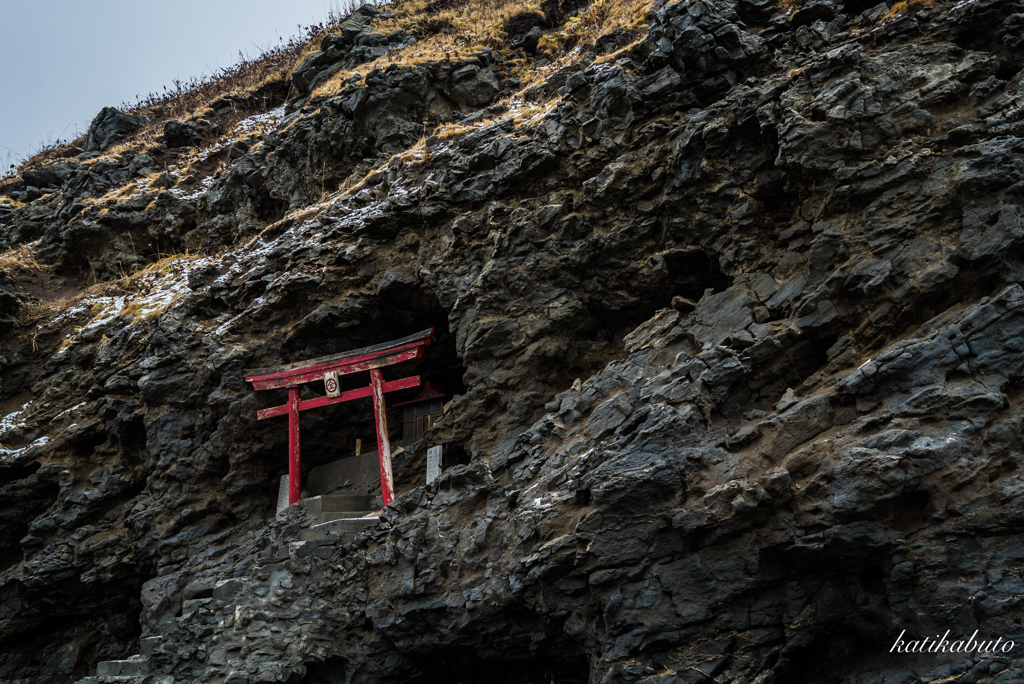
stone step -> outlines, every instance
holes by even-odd
[[[140,652],[142,656],[150,656],[154,654],[159,644],[163,642],[163,637],[159,636],[153,636],[151,637],[142,637],[140,640]]]
[[[97,676],[102,678],[105,677],[141,677],[149,674],[149,667],[148,656],[137,655],[125,660],[102,661],[97,664]]]
[[[300,540],[305,541],[313,540],[334,539],[346,543],[354,540],[357,534],[365,529],[376,526],[379,522],[379,517],[361,517],[359,518],[345,518],[322,523],[300,531]]]
[[[336,553],[338,545],[338,540],[329,538],[292,542],[288,544],[290,555],[298,558],[315,557],[323,559],[329,558]]]
[[[343,519],[361,518],[371,514],[373,511],[366,510],[364,511],[328,511],[320,513],[317,517],[317,524]]]
[[[311,513],[315,516],[329,512],[351,512],[350,517],[355,517],[356,512],[369,510],[369,497],[364,495],[350,494],[330,494],[303,499],[300,503]]]

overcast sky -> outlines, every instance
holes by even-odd
[[[256,46],[265,46],[298,33],[298,26],[321,22],[331,8],[345,5],[341,0],[0,0],[0,171],[38,151],[42,143],[83,134],[92,118],[106,105],[115,106],[172,86],[173,78],[188,79],[238,62],[239,49],[256,55]]]

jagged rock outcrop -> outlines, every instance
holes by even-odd
[[[343,69],[349,69],[386,55],[389,51],[398,50],[416,44],[416,38],[404,30],[398,30],[382,34],[370,28],[375,18],[394,18],[395,13],[383,11],[370,4],[365,4],[343,22],[338,32],[326,36],[321,43],[321,50],[308,55],[295,69],[290,80],[299,96],[306,97],[321,83]]]
[[[129,171],[135,158],[84,160],[51,192],[0,216],[4,245],[38,241],[37,256],[63,272],[108,282],[29,333],[5,329],[1,361],[5,412],[0,429],[0,679],[57,683],[92,673],[96,662],[141,655],[151,681],[417,683],[468,681],[499,669],[524,681],[813,683],[820,682],[1017,682],[1024,672],[1020,653],[893,653],[897,636],[979,635],[1024,643],[1019,617],[1024,303],[1020,259],[1024,145],[1024,60],[1019,51],[1022,4],[992,0],[912,6],[893,17],[863,3],[811,3],[789,17],[747,0],[656,3],[642,41],[610,37],[611,57],[597,59],[597,45],[526,91],[485,108],[507,92],[500,53],[484,50],[468,60],[377,68],[321,101],[247,120],[247,133],[207,150],[229,168],[197,165],[147,180]],[[436,327],[439,342],[416,372],[443,382],[458,395],[402,467],[399,495],[376,528],[343,546],[289,546],[307,520],[296,510],[275,519],[278,478],[285,470],[286,431],[254,414],[275,400],[253,396],[243,369],[320,356]],[[367,407],[354,405],[302,419],[306,468],[332,460],[372,431]],[[430,443],[463,461],[426,486],[416,465]],[[13,276],[2,287],[20,302],[22,283]],[[372,24],[356,17],[344,36]]]
[[[145,124],[146,118],[140,115],[127,114],[113,107],[104,107],[93,120],[90,125],[84,149],[86,153],[104,151],[140,128]]]
[[[26,185],[30,187],[51,189],[60,187],[78,170],[79,166],[76,162],[64,161],[38,168],[26,170],[23,175],[23,179]]]
[[[197,123],[190,121],[186,121],[170,120],[165,123],[163,129],[165,145],[170,148],[191,147],[199,144],[202,140],[203,135],[202,131]]]

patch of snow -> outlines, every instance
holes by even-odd
[[[183,201],[193,201],[199,198],[208,192],[210,188],[216,180],[214,174],[203,178],[199,182],[199,189],[191,193],[187,194],[182,190],[178,188],[172,188],[170,192]]]
[[[13,430],[24,427],[24,421],[19,421],[19,416],[21,416],[32,402],[30,401],[22,405],[21,408],[0,418],[0,437]]]
[[[26,448],[14,449],[0,448],[0,463],[8,463],[14,460],[24,452]]]
[[[0,448],[0,463],[8,463],[16,459],[21,455],[32,449],[44,446],[50,441],[49,437],[45,435],[37,439],[27,446],[15,449]]]
[[[77,410],[89,402],[84,401],[66,410],[55,416],[54,420],[58,419]]]
[[[77,305],[65,310],[59,315],[48,323],[49,328],[54,328],[59,327],[67,321],[76,317],[88,309],[89,308],[83,304]]]
[[[229,333],[229,331],[233,324],[241,318],[243,314],[235,315],[219,326],[213,331],[212,336],[216,338],[220,338]]]
[[[213,285],[217,287],[227,286],[232,280],[243,273],[243,264],[250,267],[246,272],[251,272],[261,267],[267,258],[277,246],[277,241],[266,241],[263,237],[258,237],[249,243],[241,247],[233,253],[235,260],[231,267],[225,273],[214,280]]]
[[[240,133],[248,133],[255,130],[264,128],[268,123],[273,124],[281,120],[284,116],[285,107],[283,105],[268,112],[254,115],[240,121],[235,126],[234,131]]]
[[[543,510],[551,508],[560,501],[574,497],[576,493],[567,491],[565,492],[553,492],[534,498],[522,508],[524,509]]]
[[[143,316],[160,312],[167,308],[182,294],[188,290],[187,279],[180,276],[174,276],[166,287],[156,287],[149,293],[141,297],[137,297],[132,301],[140,308],[139,315]]]
[[[89,309],[100,306],[96,317],[80,330],[78,334],[98,328],[111,322],[115,319],[121,309],[124,305],[126,299],[125,295],[116,297],[98,297],[94,299],[88,300],[92,305]]]
[[[526,496],[530,492],[534,489],[539,486],[540,483],[535,483],[529,487],[520,494],[520,498],[522,498]]]

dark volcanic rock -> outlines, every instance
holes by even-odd
[[[476,64],[467,64],[451,72],[450,94],[462,107],[470,108],[482,106],[490,103],[500,93],[500,85],[492,69],[488,68],[482,68]]]
[[[512,43],[513,47],[521,48],[528,53],[536,53],[539,42],[543,34],[539,26],[534,26],[528,31],[513,38]]]
[[[0,329],[0,679],[54,683],[91,673],[97,661],[141,657],[116,666],[163,682],[488,682],[496,671],[518,682],[816,684],[820,682],[1018,682],[1024,674],[1020,653],[895,653],[895,641],[942,635],[1024,641],[1019,615],[1020,528],[1024,518],[1024,262],[1024,58],[1013,46],[1023,9],[1013,1],[915,7],[880,25],[877,6],[809,3],[788,21],[755,2],[657,2],[640,42],[597,62],[594,48],[518,96],[500,102],[504,55],[484,50],[463,60],[376,68],[292,113],[265,112],[239,128],[255,132],[211,145],[211,163],[142,180],[143,158],[83,162],[56,191],[0,213],[4,245],[20,244],[70,278],[102,282],[51,316]],[[389,340],[429,327],[438,331],[424,361],[402,369],[447,387],[446,412],[396,462],[399,496],[368,529],[344,545],[299,542],[310,516],[295,506],[277,516],[276,500],[288,446],[283,419],[256,421],[256,411],[285,401],[245,384],[245,369],[302,360]],[[374,439],[369,406],[350,402],[302,413],[303,474]],[[322,46],[335,65],[391,40],[373,29],[368,8]],[[43,308],[22,272],[0,283],[3,314]],[[437,481],[424,483],[425,450],[439,444],[449,460]],[[632,40],[621,32],[598,41],[603,50]]]
[[[403,30],[397,30],[384,35],[370,28],[373,19],[380,14],[380,9],[366,3],[341,23],[339,32],[327,35],[321,42],[321,51],[310,54],[293,70],[291,82],[300,97],[305,97],[321,83],[341,69],[350,69],[383,56],[390,51],[416,44],[416,37]]]
[[[128,135],[142,127],[147,121],[146,117],[139,115],[132,115],[126,114],[112,107],[105,107],[99,112],[90,125],[86,142],[84,148],[85,152],[97,152],[105,150],[120,141]]]
[[[202,132],[196,122],[186,121],[169,120],[164,125],[163,132],[165,145],[170,148],[195,146],[202,141]]]
[[[308,94],[310,90],[310,85],[314,78],[322,71],[324,67],[333,64],[337,61],[337,56],[329,52],[316,52],[307,56],[299,66],[292,72],[292,82],[296,89],[301,94]]]
[[[60,188],[64,182],[71,178],[80,167],[79,163],[68,161],[64,161],[37,168],[28,169],[23,172],[22,176],[27,186],[39,188]]]

